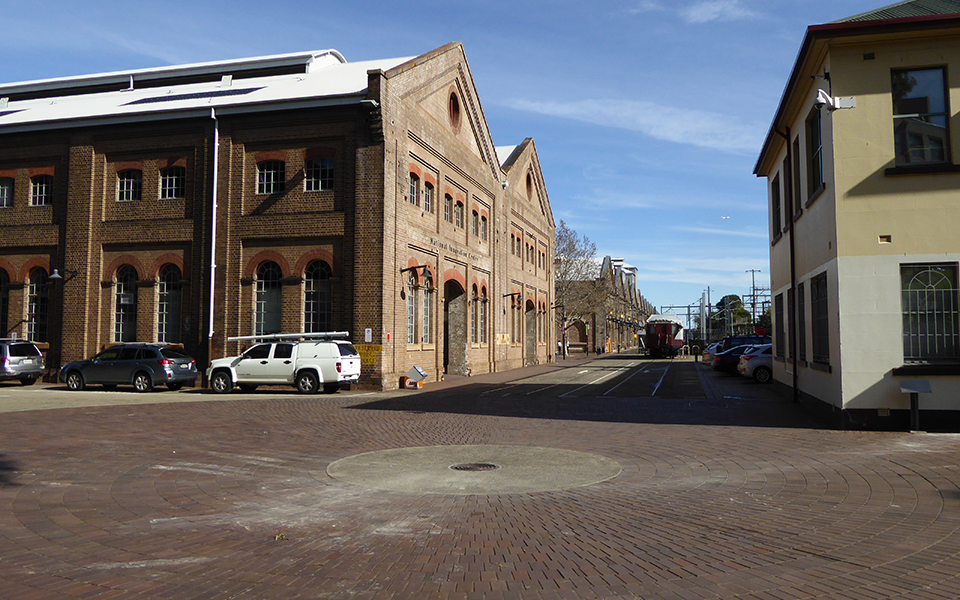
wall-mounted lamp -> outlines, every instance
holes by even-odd
[[[65,283],[71,280],[76,277],[80,273],[77,271],[64,268],[63,271],[66,277],[62,276],[57,269],[54,269],[52,273],[48,278],[48,280],[57,281],[61,281],[61,280]]]

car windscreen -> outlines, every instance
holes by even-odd
[[[40,356],[41,354],[39,350],[32,344],[27,343],[11,344],[9,351],[11,357],[25,357]]]
[[[354,356],[359,354],[352,344],[346,343],[336,344],[338,345],[341,356]]]
[[[188,354],[181,348],[175,347],[166,347],[160,349],[161,354],[166,358],[171,359],[179,359],[190,358]]]

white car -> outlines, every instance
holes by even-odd
[[[341,386],[357,383],[361,370],[361,358],[350,341],[329,338],[335,335],[345,337],[347,333],[337,334],[325,334],[325,339],[296,339],[301,336],[309,338],[312,334],[283,334],[255,337],[263,342],[253,345],[239,356],[213,360],[206,372],[212,389],[218,393],[229,393],[235,386],[244,391],[252,391],[261,385],[293,385],[302,393],[315,393],[321,389],[326,393],[336,392]],[[228,338],[232,341],[249,338]]]
[[[753,348],[741,355],[737,369],[740,374],[752,378],[760,383],[771,383],[773,379],[772,370],[772,344],[764,344]]]

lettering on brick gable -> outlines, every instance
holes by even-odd
[[[480,257],[466,250],[436,239],[431,238],[429,243],[439,249],[454,255],[469,259],[471,261],[475,262],[480,260]]]

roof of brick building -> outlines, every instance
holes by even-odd
[[[934,16],[960,13],[960,0],[906,0],[857,15],[834,21],[834,23],[845,23],[880,20]]]

